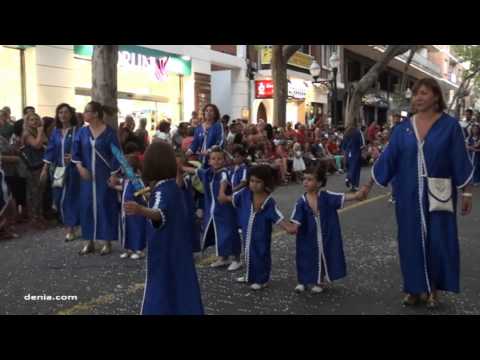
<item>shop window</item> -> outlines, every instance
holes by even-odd
[[[167,118],[171,119],[173,124],[177,124],[184,120],[182,108],[183,104],[182,83],[183,76],[173,73],[169,73],[164,77],[159,80],[155,75],[147,69],[131,67],[123,68],[119,67],[117,76],[118,78],[118,94],[119,122],[122,122],[126,115],[133,115],[138,127],[141,118],[147,118],[147,126],[149,130],[156,127],[160,121]],[[91,93],[91,61],[86,59],[76,58],[75,61],[76,109],[82,109],[90,101]]]
[[[22,50],[10,48],[0,45],[0,77],[1,81],[0,94],[0,108],[6,106],[10,107],[12,116],[19,120],[22,116],[22,92],[22,81],[21,58],[21,52]]]

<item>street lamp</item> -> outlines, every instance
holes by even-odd
[[[312,83],[317,83],[317,80],[320,76],[321,72],[321,68],[317,61],[315,60],[313,60],[309,70],[311,75],[314,79],[314,82]]]
[[[332,70],[332,82],[331,86],[332,92],[331,97],[332,105],[331,109],[332,113],[331,119],[332,117],[332,123],[336,128],[337,124],[338,126],[336,116],[337,118],[337,108],[336,110],[337,102],[337,75],[339,63],[339,58],[335,51],[333,52],[329,60],[329,63]]]
[[[412,89],[408,88],[407,89],[405,92],[405,98],[409,100],[410,98],[411,100],[412,95],[413,95],[411,90]]]

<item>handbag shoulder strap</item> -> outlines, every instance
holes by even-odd
[[[110,170],[112,170],[111,166],[109,164],[96,148],[94,142],[92,143],[93,147],[93,148],[96,154],[105,164]]]

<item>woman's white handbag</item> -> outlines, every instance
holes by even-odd
[[[452,189],[452,180],[449,178],[437,178],[427,177],[428,188],[429,208],[429,212],[438,211],[444,211],[453,212]]]
[[[429,205],[429,212],[441,211],[454,212],[452,196],[452,182],[451,178],[438,178],[428,177],[428,173],[423,150],[423,144],[420,140],[416,126],[415,119],[413,117],[413,125],[416,137],[417,137],[418,150],[421,158],[422,172],[420,175],[426,177],[427,181],[427,185]]]
[[[61,188],[64,186],[65,178],[65,171],[66,167],[57,166],[55,169],[53,177],[53,181],[52,186],[57,188]]]

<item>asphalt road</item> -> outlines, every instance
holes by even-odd
[[[442,305],[438,310],[430,311],[423,307],[407,308],[400,304],[402,297],[402,281],[399,267],[394,208],[388,201],[388,189],[374,188],[368,201],[360,203],[347,203],[340,215],[348,274],[346,278],[336,282],[325,293],[314,295],[309,293],[297,294],[292,291],[296,285],[295,260],[295,239],[275,227],[272,245],[272,280],[267,288],[259,292],[254,292],[246,285],[234,283],[235,278],[242,275],[242,269],[235,273],[229,273],[224,269],[210,269],[207,264],[213,260],[213,250],[209,250],[198,262],[197,267],[206,314],[229,315],[304,315],[463,314],[480,314],[480,247],[478,243],[480,236],[480,190],[474,189],[474,209],[469,217],[459,217],[461,256],[461,294],[441,294]],[[77,254],[84,244],[79,240],[69,243],[63,243],[63,230],[58,227],[44,232],[24,231],[20,239],[0,242],[0,314],[138,314],[142,300],[145,272],[145,260],[120,260],[118,243],[114,245],[114,253],[102,258],[98,253],[82,257]],[[274,196],[282,212],[289,217],[294,203],[303,192],[302,185],[290,185],[276,189]],[[24,299],[29,295],[76,296],[77,300],[32,301]],[[328,189],[337,192],[345,190],[342,174],[329,177]],[[367,179],[370,169],[363,169],[362,181]]]

